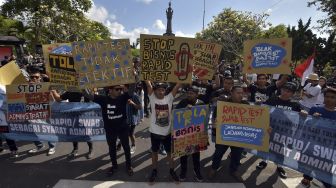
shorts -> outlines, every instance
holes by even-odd
[[[161,143],[164,147],[167,153],[171,153],[171,134],[170,134],[166,136],[159,135],[151,133],[151,141],[152,147],[151,145],[152,152],[157,153],[160,147],[160,145]]]
[[[134,133],[136,125],[129,125],[130,128],[129,133],[130,137],[132,135],[134,135]]]

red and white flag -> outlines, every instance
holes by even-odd
[[[295,68],[294,72],[297,76],[301,78],[301,85],[303,86],[305,82],[306,81],[308,76],[312,73],[313,73],[315,53],[309,57],[305,61],[305,62],[299,65]]]

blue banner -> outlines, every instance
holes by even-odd
[[[14,140],[37,141],[35,140],[44,141],[60,142],[85,141],[89,141],[106,140],[105,135],[104,125],[101,113],[101,109],[99,105],[95,103],[71,103],[65,102],[63,103],[53,103],[51,106],[51,118],[46,120],[32,120],[17,122],[7,122],[9,133],[4,133],[5,137]]]
[[[262,158],[273,161],[278,164],[284,165],[315,178],[330,184],[336,185],[336,121],[321,118],[317,118],[310,116],[306,117],[300,116],[297,112],[281,110],[276,108],[271,109],[270,123],[272,130],[270,140],[269,153],[262,152],[253,150],[252,153]]]

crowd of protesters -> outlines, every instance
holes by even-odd
[[[214,141],[216,130],[216,107],[217,101],[224,101],[234,103],[260,105],[267,105],[298,112],[302,115],[308,114],[336,120],[336,69],[329,78],[320,76],[314,73],[310,74],[304,86],[300,86],[298,80],[292,75],[270,75],[266,74],[236,75],[235,68],[220,65],[212,81],[203,80],[193,77],[193,83],[188,85],[165,83],[155,83],[148,81],[139,81],[135,84],[125,85],[117,85],[101,89],[76,92],[50,90],[50,100],[61,102],[87,102],[91,101],[97,103],[101,106],[106,136],[111,162],[111,167],[107,173],[112,176],[118,168],[116,153],[121,145],[125,155],[127,172],[129,176],[133,175],[132,159],[131,155],[135,153],[136,147],[134,132],[136,126],[143,122],[143,118],[149,118],[148,124],[151,144],[152,166],[152,171],[149,178],[149,182],[154,183],[158,175],[158,153],[164,153],[169,162],[169,173],[173,181],[177,182],[186,180],[188,155],[180,157],[181,169],[180,175],[176,175],[174,160],[171,154],[172,149],[171,142],[171,111],[175,108],[183,108],[198,105],[209,105],[211,110],[211,117],[212,141]],[[238,181],[244,181],[237,172],[241,159],[247,155],[243,148],[216,144],[212,159],[211,170],[208,177],[214,177],[219,169],[222,158],[229,147],[231,151],[229,173]],[[43,69],[29,66],[31,68],[23,67],[28,73],[29,84],[49,81]],[[191,155],[193,161],[194,179],[200,182],[204,181],[200,159],[201,153],[197,152]],[[6,139],[12,157],[18,157],[18,150],[15,141]],[[94,146],[93,142],[87,142],[88,148],[87,159],[94,158]],[[41,151],[44,147],[44,143],[38,141],[34,143],[36,147],[27,152],[34,153]],[[277,165],[277,172],[281,178],[287,178],[287,174],[283,166]],[[78,153],[78,142],[73,142],[73,150],[69,153],[69,157],[76,157]],[[134,58],[135,75],[141,74],[139,68],[141,63],[139,58]],[[48,155],[53,155],[56,151],[56,143],[49,142]],[[309,175],[305,175],[301,184],[308,188],[312,179]],[[260,170],[267,168],[267,160],[263,160],[255,167]],[[0,153],[3,150],[3,141],[1,141]],[[174,101],[178,102],[177,106],[172,105]],[[327,188],[332,186],[324,183]]]

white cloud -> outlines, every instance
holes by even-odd
[[[184,37],[194,38],[195,36],[195,34],[188,34],[184,33],[181,31],[176,31],[175,34],[175,36]]]
[[[268,9],[267,9],[266,13],[269,14],[270,14],[274,11],[270,8]]]
[[[162,31],[163,30],[167,29],[166,28],[162,21],[163,20],[158,19],[156,20],[155,21],[153,25],[154,28]]]
[[[150,4],[153,0],[136,0],[137,2],[141,2],[146,4]]]
[[[116,15],[112,14],[110,15],[108,11],[107,11],[105,7],[97,5],[97,6],[93,3],[93,4],[91,8],[86,15],[89,18],[96,21],[103,23],[107,21],[109,19],[114,20],[116,19]]]
[[[149,29],[148,28],[140,27],[134,29],[130,31],[126,31],[124,26],[116,21],[114,22],[107,21],[105,25],[106,26],[107,26],[111,33],[112,37],[112,38],[116,39],[125,38],[129,38],[131,43],[136,42],[136,39],[140,37],[140,34],[147,34],[149,33]]]

